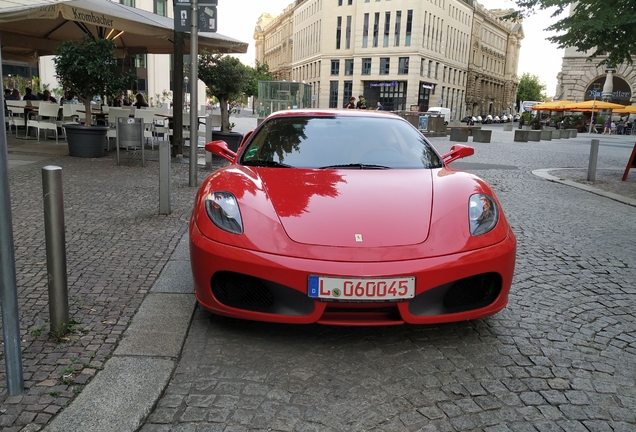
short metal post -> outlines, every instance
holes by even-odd
[[[67,334],[69,322],[66,253],[65,246],[65,231],[62,180],[62,168],[58,166],[46,166],[42,168],[45,232],[48,280],[50,323],[50,330],[57,337]]]
[[[209,113],[207,116],[206,114],[206,143],[212,142],[213,130],[211,115]],[[205,164],[206,168],[210,168],[212,163],[212,153],[207,151],[204,152],[205,156]]]
[[[591,146],[589,160],[588,168],[587,181],[595,182],[597,164],[599,144],[599,140],[593,139],[591,142]]]
[[[162,141],[159,145],[159,214],[168,215],[171,213],[171,165],[170,142]]]

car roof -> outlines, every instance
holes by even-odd
[[[275,112],[268,116],[268,119],[282,117],[323,117],[327,116],[350,117],[365,117],[386,118],[388,117],[402,119],[398,115],[389,111],[373,110],[363,110],[341,109],[304,109],[284,110]]]

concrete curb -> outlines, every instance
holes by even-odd
[[[43,430],[49,432],[72,432],[76,431],[107,432],[133,432],[140,428],[167,386],[177,365],[193,315],[196,303],[193,293],[193,283],[189,268],[188,233],[186,233],[138,310],[113,355],[105,364],[104,370],[100,371],[79,396]]]
[[[572,169],[580,170],[580,168],[549,168],[545,169],[541,169],[533,170],[532,173],[534,175],[552,182],[559,183],[576,188],[601,196],[632,206],[636,207],[636,199],[634,199],[610,192],[603,191],[592,186],[583,184],[573,181],[559,178],[549,174],[550,171]]]

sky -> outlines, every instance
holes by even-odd
[[[559,50],[555,45],[545,39],[554,34],[544,31],[545,27],[555,22],[557,18],[550,18],[550,13],[545,11],[523,20],[525,38],[521,42],[521,46],[518,70],[519,76],[527,72],[538,77],[540,82],[546,86],[545,94],[549,97],[554,96],[557,83],[557,75],[561,69],[563,50]],[[218,0],[218,33],[225,35],[249,44],[248,53],[238,56],[242,62],[249,65],[254,65],[255,54],[253,34],[257,19],[262,13],[267,12],[273,15],[279,15],[293,0]],[[476,0],[488,9],[502,9],[515,8],[515,3],[511,0]]]

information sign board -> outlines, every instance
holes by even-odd
[[[191,20],[192,8],[190,3],[180,3],[174,5],[174,27],[176,31],[181,32],[189,32],[191,29],[192,22]]]

